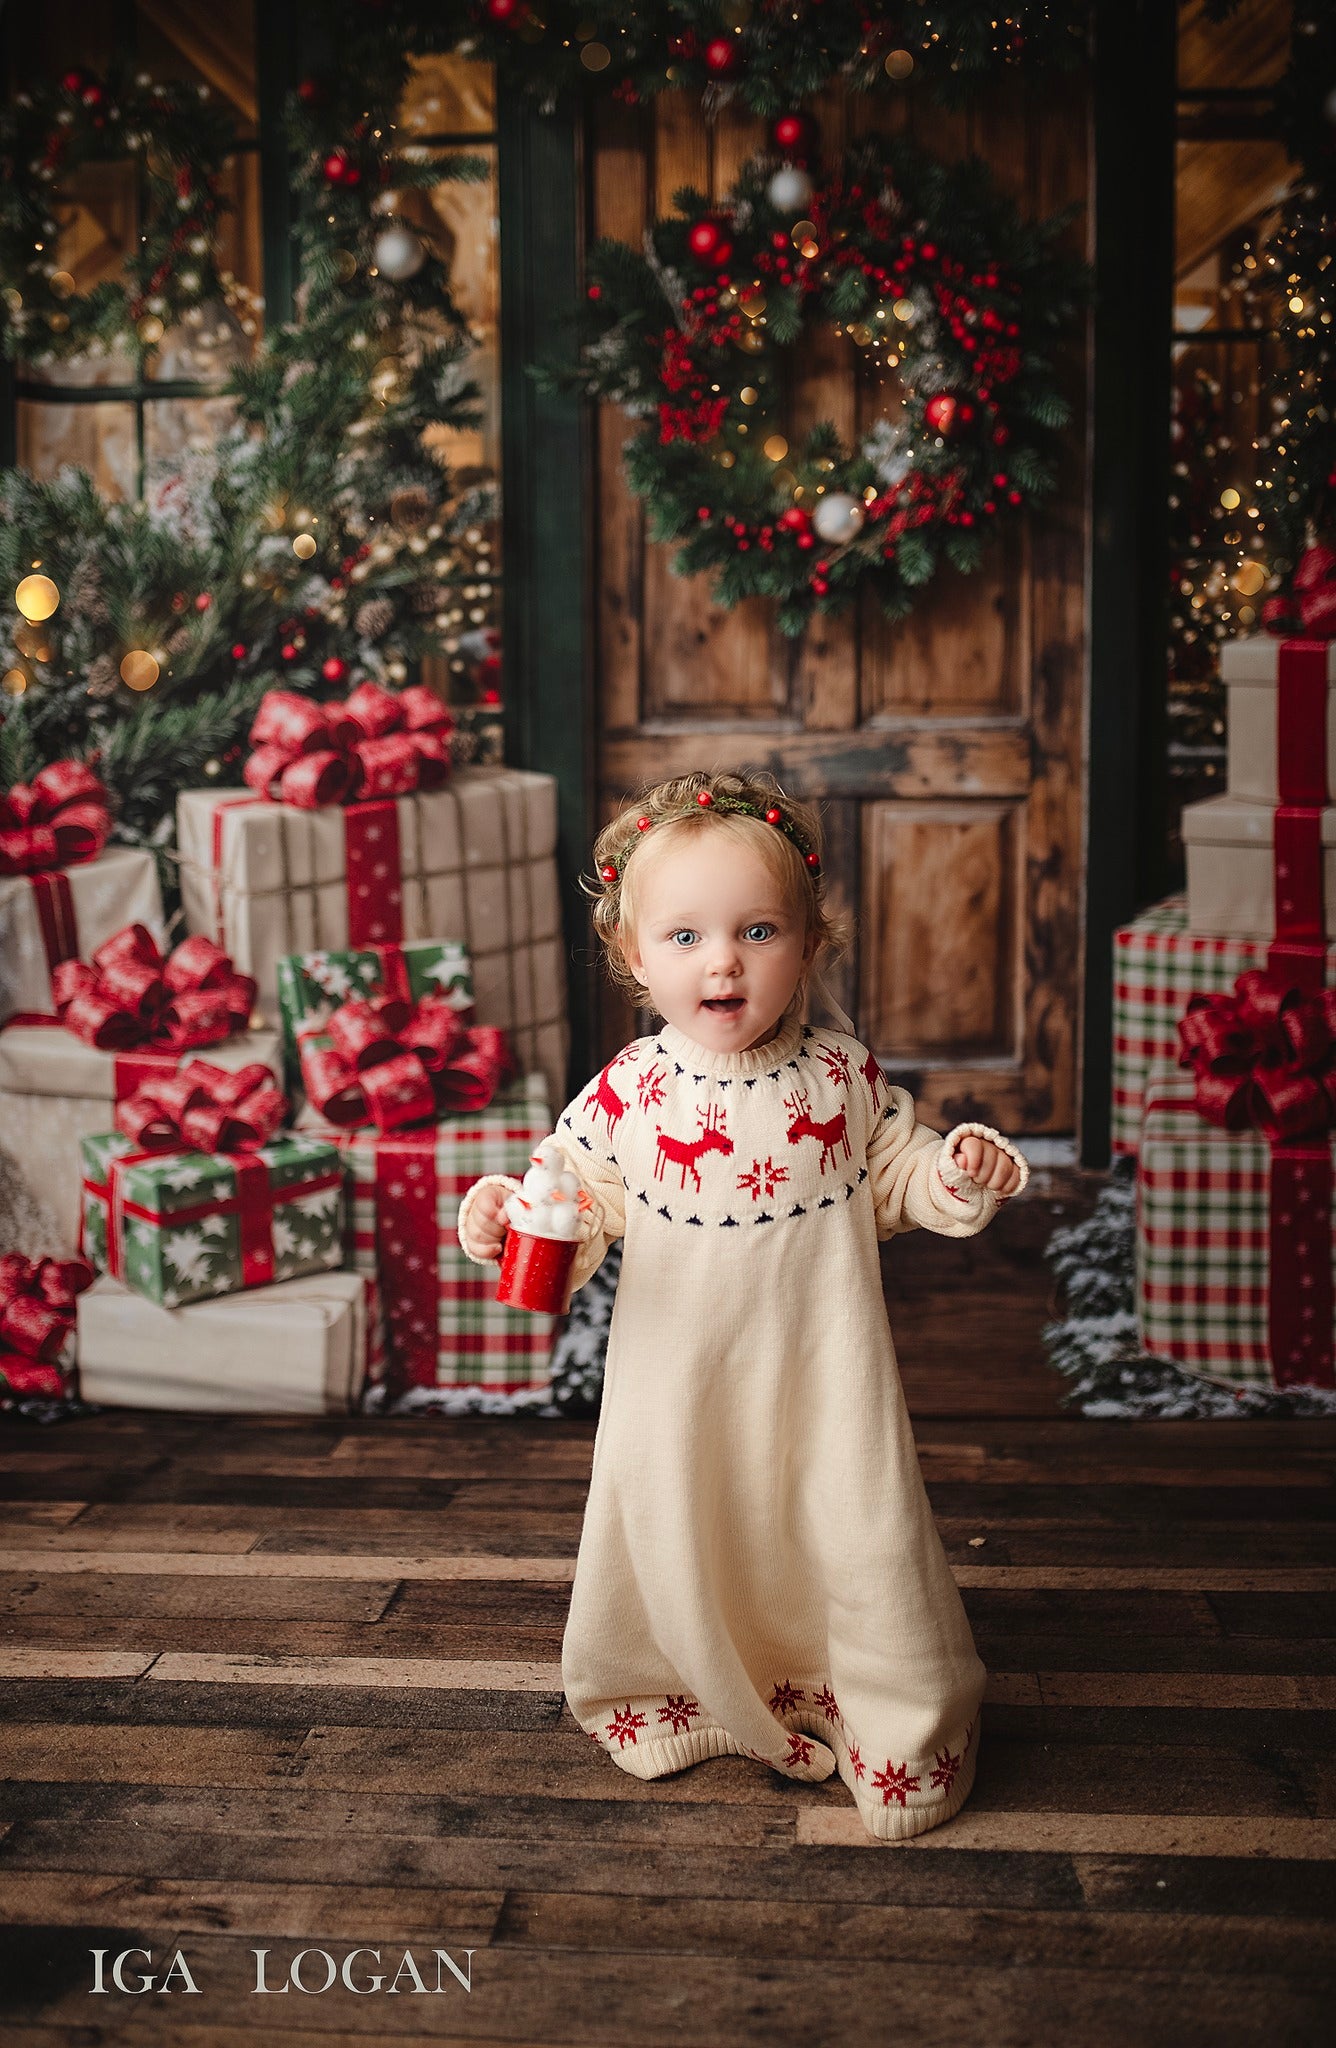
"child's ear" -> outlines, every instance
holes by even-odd
[[[619,931],[616,942],[620,955],[625,966],[638,982],[645,986],[645,979],[640,951],[633,934]]]

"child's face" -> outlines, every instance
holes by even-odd
[[[706,829],[654,856],[636,885],[637,929],[623,947],[629,967],[649,989],[652,1004],[667,1021],[709,1051],[741,1051],[768,1039],[786,1008],[811,950],[803,924],[762,860],[748,848]]]

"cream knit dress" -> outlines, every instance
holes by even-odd
[[[968,1130],[1015,1150],[985,1125],[960,1125],[947,1140],[915,1121],[912,1096],[888,1082],[854,1038],[792,1020],[767,1044],[737,1053],[708,1052],[669,1025],[627,1047],[563,1112],[555,1134],[596,1205],[571,1287],[590,1277],[614,1237],[625,1236],[586,1511],[563,1647],[563,1684],[574,1717],[625,1772],[651,1780],[712,1756],[743,1753],[795,1780],[820,1781],[838,1769],[874,1837],[907,1838],[948,1820],[974,1780],[984,1673],[926,1501],[882,1295],[877,1241],[919,1225],[955,1237],[985,1227],[998,1203],[950,1162],[951,1145]],[[472,1257],[467,1220],[476,1188],[460,1207],[459,1238]]]

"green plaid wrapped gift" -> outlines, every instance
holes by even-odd
[[[1186,897],[1176,895],[1147,911],[1114,934],[1112,1150],[1115,1156],[1138,1153],[1147,1077],[1153,1062],[1176,1062],[1179,1050],[1177,1025],[1192,994],[1228,992],[1243,972],[1267,966],[1267,941],[1188,933]],[[1326,978],[1329,985],[1336,985],[1336,944],[1327,951]]]
[[[82,1139],[84,1170],[83,1250],[95,1268],[167,1308],[339,1267],[343,1264],[344,1209],[342,1168],[335,1146],[311,1134],[288,1132],[250,1154],[236,1155],[184,1151],[150,1154],[139,1151],[129,1137],[115,1131]]]
[[[478,1178],[492,1172],[522,1177],[538,1142],[552,1131],[551,1113],[544,1077],[533,1073],[498,1093],[489,1107],[397,1133],[379,1134],[373,1128],[331,1132],[349,1170],[351,1266],[379,1276],[386,1333],[388,1384],[396,1393],[411,1385],[480,1389],[501,1395],[547,1385],[556,1318],[501,1306],[495,1299],[497,1274],[470,1261],[459,1247],[455,1225],[461,1198]]]
[[[1209,1379],[1235,1387],[1331,1384],[1330,1351],[1325,1367],[1307,1368],[1298,1344],[1288,1356],[1274,1355],[1270,1265],[1272,1149],[1260,1131],[1229,1131],[1194,1112],[1195,1076],[1182,1068],[1156,1064],[1149,1073],[1137,1178],[1137,1318],[1144,1350]],[[1329,1215],[1320,1222],[1326,1233],[1326,1258],[1332,1263],[1336,1238]],[[1278,1220],[1294,1239],[1299,1228],[1284,1214]]]
[[[283,956],[277,963],[278,997],[282,1026],[285,1073],[290,1087],[300,1087],[299,1036],[317,1035],[320,1025],[345,1001],[387,993],[415,1002],[425,995],[443,996],[465,1023],[474,1016],[474,992],[469,951],[456,940],[433,940],[357,950],[319,951]]]

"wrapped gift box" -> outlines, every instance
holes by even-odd
[[[152,854],[139,848],[109,847],[95,860],[40,874],[0,877],[0,1022],[17,1013],[47,1014],[53,1011],[50,982],[50,967],[59,959],[86,957],[125,926],[137,922],[146,925],[159,945],[163,939],[163,915],[156,863]]]
[[[1230,796],[1274,806],[1279,800],[1278,755],[1278,680],[1283,640],[1265,634],[1226,643],[1221,650],[1220,676],[1227,687],[1228,789]],[[1336,801],[1332,783],[1336,776],[1336,641],[1331,641],[1313,658],[1316,669],[1325,669],[1325,700],[1320,717],[1320,733],[1325,737],[1326,797]],[[1317,756],[1321,747],[1313,746],[1310,751]]]
[[[147,1070],[166,1073],[199,1058],[233,1071],[255,1062],[265,1065],[281,1081],[280,1039],[274,1030],[254,1030],[196,1051],[115,1054],[93,1048],[62,1027],[13,1025],[0,1031],[0,1138],[33,1195],[45,1209],[58,1235],[53,1248],[72,1253],[79,1240],[83,1182],[82,1139],[108,1130],[116,1102],[132,1091]]]
[[[1193,932],[1243,938],[1269,939],[1284,921],[1278,896],[1275,837],[1275,807],[1226,794],[1184,807],[1181,831],[1186,854],[1188,925]],[[1326,806],[1314,818],[1314,856],[1320,866],[1327,938],[1336,938],[1336,807]]]
[[[1138,1170],[1137,1235],[1137,1308],[1140,1336],[1146,1351],[1227,1385],[1271,1387],[1300,1384],[1331,1384],[1331,1292],[1327,1292],[1326,1332],[1311,1330],[1302,1321],[1303,1288],[1285,1276],[1276,1302],[1272,1301],[1272,1220],[1290,1248],[1304,1235],[1304,1176],[1314,1181],[1323,1161],[1299,1165],[1298,1197],[1272,1218],[1274,1160],[1269,1142],[1257,1130],[1230,1131],[1196,1114],[1194,1076],[1180,1068],[1156,1065],[1149,1076]],[[1324,1216],[1306,1219],[1329,1274],[1336,1242],[1329,1199]],[[1297,1316],[1276,1318],[1274,1310],[1297,1307]]]
[[[84,1253],[98,1272],[109,1272],[139,1293],[167,1308],[342,1265],[344,1210],[341,1165],[335,1148],[315,1135],[288,1133],[244,1156],[185,1151],[144,1154],[118,1131],[84,1138]]]
[[[460,1201],[473,1182],[488,1172],[523,1176],[536,1145],[553,1127],[544,1077],[535,1073],[501,1091],[487,1109],[384,1136],[371,1129],[336,1131],[320,1126],[338,1146],[348,1170],[350,1259],[357,1270],[378,1275],[384,1311],[388,1381],[396,1393],[411,1385],[480,1389],[501,1394],[547,1385],[556,1317],[502,1307],[496,1300],[497,1273],[468,1259],[459,1246],[455,1227]],[[312,1127],[319,1121],[309,1106],[298,1121]]]
[[[79,1382],[82,1399],[103,1405],[219,1413],[345,1414],[357,1408],[367,1379],[375,1377],[378,1341],[376,1308],[362,1275],[333,1270],[175,1309],[166,1309],[104,1276],[80,1299],[78,1327]]]
[[[285,1070],[290,1088],[301,1086],[299,1038],[313,1035],[336,1008],[348,1000],[388,993],[416,1002],[425,996],[443,996],[465,1024],[473,1019],[475,1011],[471,964],[467,950],[456,941],[414,941],[380,949],[325,951],[284,956],[276,967]]]
[[[1267,945],[1264,940],[1215,937],[1189,932],[1185,899],[1177,895],[1152,908],[1114,934],[1114,967],[1112,1151],[1116,1155],[1136,1154],[1139,1143],[1147,1074],[1155,1062],[1175,1062],[1179,1054],[1178,1023],[1192,994],[1228,992],[1243,972],[1267,966]],[[1336,986],[1336,946],[1327,952],[1327,982]]]
[[[564,1098],[567,1045],[565,967],[556,861],[556,784],[552,777],[507,768],[469,767],[444,790],[394,799],[369,828],[364,815],[380,806],[329,806],[308,811],[232,790],[183,791],[177,808],[182,894],[188,928],[214,936],[230,952],[238,969],[256,977],[266,1022],[277,1016],[277,963],[282,956],[444,936],[459,939],[471,957],[478,1020],[507,1030],[525,1065],[547,1073],[554,1098]],[[387,836],[398,840],[398,863],[386,860]]]

